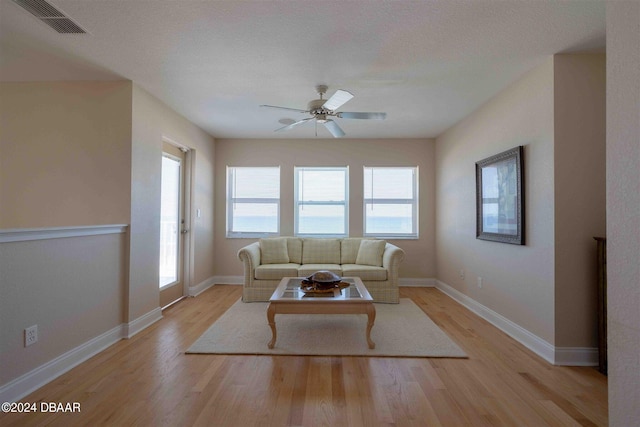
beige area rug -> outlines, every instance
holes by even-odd
[[[410,299],[402,298],[399,304],[375,304],[376,319],[370,336],[376,345],[374,349],[369,349],[365,335],[367,320],[366,315],[302,315],[280,314],[276,315],[277,340],[274,349],[269,349],[267,345],[271,338],[271,330],[267,322],[266,314],[268,303],[244,303],[240,300],[227,310],[186,352],[193,354],[240,354],[351,356],[444,357],[466,357],[465,353]]]

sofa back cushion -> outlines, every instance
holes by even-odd
[[[360,243],[364,238],[345,238],[341,240],[341,264],[355,264],[358,253],[360,247]]]
[[[320,238],[308,238],[303,239],[302,252],[302,264],[340,264],[340,240],[336,239]]]
[[[301,238],[295,237],[287,237],[287,245],[288,249],[289,261],[291,263],[302,264],[302,245],[303,243]]]
[[[288,254],[287,241],[285,238],[265,238],[260,240],[261,260],[261,264],[284,264],[290,262]]]
[[[358,254],[356,258],[356,264],[374,266],[382,266],[382,259],[386,244],[386,241],[382,240],[362,240],[359,249]]]

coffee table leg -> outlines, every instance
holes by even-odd
[[[375,321],[376,313],[375,308],[372,304],[368,304],[367,309],[368,322],[367,326],[366,335],[367,342],[370,349],[374,349],[375,347],[375,343],[371,340],[370,333]],[[275,333],[275,325],[274,327],[274,335]]]
[[[276,340],[277,334],[276,336],[275,315],[275,308],[273,304],[270,304],[267,311],[267,320],[272,332],[272,338],[270,342],[268,344],[268,348],[272,349],[274,347]]]

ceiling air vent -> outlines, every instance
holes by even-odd
[[[59,33],[64,34],[84,34],[86,31],[51,4],[43,0],[12,0],[18,5],[22,7]]]

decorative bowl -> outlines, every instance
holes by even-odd
[[[342,280],[340,276],[328,270],[323,270],[316,272],[303,280],[302,281],[300,287],[303,292],[310,294],[332,293],[336,289],[340,290],[349,286],[349,283],[340,281]]]
[[[335,283],[340,282],[342,278],[338,275],[330,271],[326,270],[322,270],[316,272],[309,276],[306,280],[311,282],[320,283]]]

